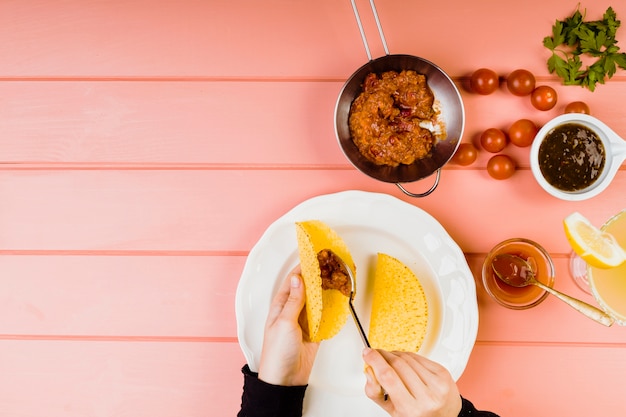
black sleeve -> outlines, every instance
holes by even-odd
[[[462,398],[462,408],[460,413],[458,417],[498,417],[497,415],[491,412],[487,411],[481,411],[477,410],[471,402],[464,398]]]
[[[236,417],[301,417],[304,397],[307,386],[281,386],[269,384],[259,379],[258,374],[251,371],[246,364],[242,370],[244,377],[244,385],[243,389],[241,409]],[[499,417],[495,414],[488,411],[478,411],[471,402],[462,397],[462,408],[458,417]]]
[[[281,386],[269,384],[259,379],[258,374],[251,371],[247,364],[241,369],[244,376],[244,385],[243,389],[241,409],[236,417],[301,417],[305,391],[307,386]]]

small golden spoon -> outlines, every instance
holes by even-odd
[[[497,277],[507,284],[516,287],[524,287],[530,285],[535,285],[555,296],[586,316],[606,326],[610,326],[614,323],[614,319],[605,312],[593,306],[582,301],[562,293],[542,283],[536,279],[532,268],[528,262],[521,257],[509,254],[499,254],[494,257],[491,265],[493,270]]]

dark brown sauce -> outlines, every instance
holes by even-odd
[[[561,190],[569,192],[582,190],[593,184],[600,176],[605,165],[606,157],[604,146],[602,142],[594,131],[580,124],[574,123],[567,123],[550,130],[539,147],[539,166],[542,174],[548,183]]]

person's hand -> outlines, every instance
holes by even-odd
[[[415,353],[401,352],[390,352],[365,348],[363,352],[363,358],[367,366],[366,371],[367,382],[365,388],[366,395],[393,417],[457,417],[461,411],[462,401],[459,391],[452,377],[444,367]],[[384,399],[384,393],[388,393],[388,400]]]
[[[299,273],[298,267],[283,282],[278,292],[271,303],[266,324],[258,377],[269,384],[288,386],[307,385],[319,344],[308,341],[308,337],[299,324],[299,319],[305,303],[305,293],[303,280]]]

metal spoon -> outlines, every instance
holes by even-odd
[[[614,323],[614,319],[605,312],[593,306],[582,301],[562,293],[540,282],[536,279],[531,265],[521,257],[509,254],[500,254],[495,256],[492,262],[492,269],[497,277],[507,284],[516,287],[524,287],[530,285],[535,285],[555,296],[588,317],[606,326],[610,326]]]
[[[327,249],[329,253],[331,253],[333,258],[339,263],[341,267],[343,272],[348,276],[351,282],[351,288],[348,302],[349,304],[350,311],[361,336],[363,342],[366,347],[371,347],[365,332],[357,315],[353,305],[353,300],[356,293],[356,279],[351,269],[342,258],[335,253],[329,249]]]
[[[372,348],[371,347],[365,332],[357,315],[352,302],[356,293],[356,279],[352,271],[345,262],[344,260],[331,250],[328,250],[332,255],[339,263],[342,268],[342,270],[349,278],[351,282],[351,289],[349,299],[348,301],[351,314],[358,329],[364,345],[368,348]],[[389,397],[386,391],[383,389],[383,395],[384,401],[387,401]]]

